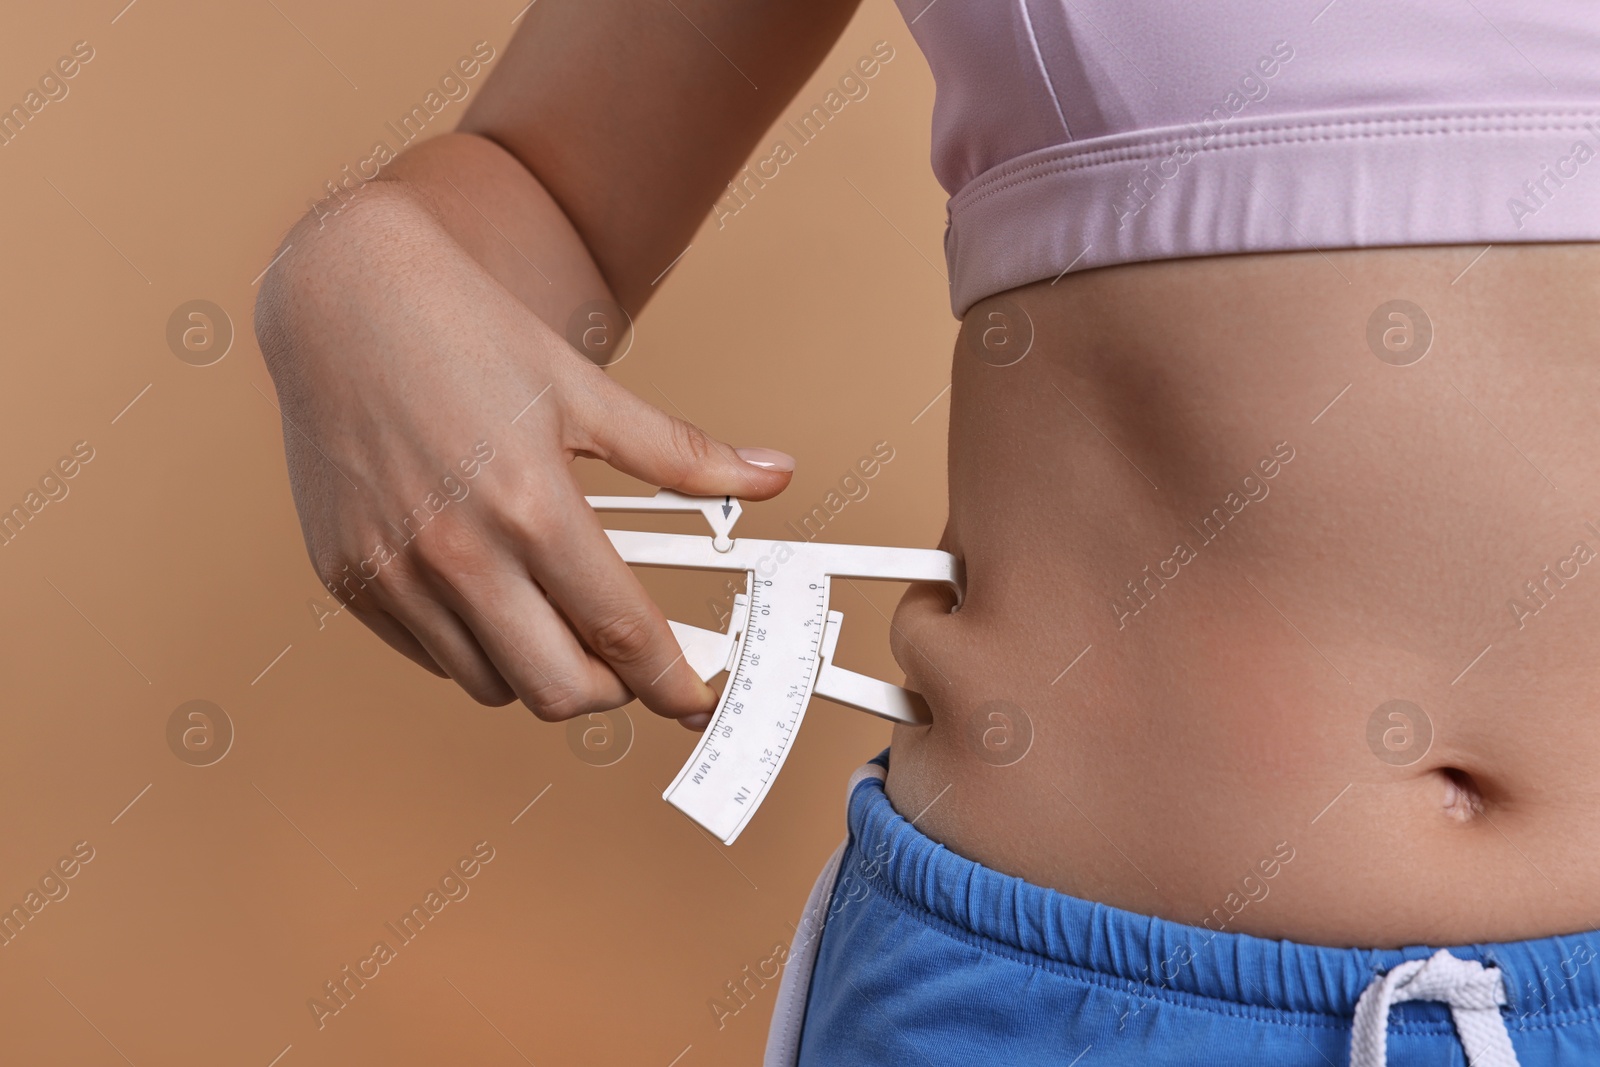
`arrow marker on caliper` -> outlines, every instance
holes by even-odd
[[[936,550],[730,538],[743,507],[737,500],[694,497],[663,489],[651,497],[595,496],[585,498],[595,510],[699,512],[713,529],[713,537],[634,531],[605,531],[624,561],[636,565],[747,572],[747,593],[737,594],[725,633],[668,620],[689,664],[705,682],[728,670],[730,674],[711,721],[691,756],[662,797],[727,844],[733,844],[762,801],[781,768],[813,694],[896,722],[920,724],[930,721],[927,705],[918,693],[832,664],[843,616],[828,607],[831,578],[945,582],[961,597],[959,564],[951,554]]]

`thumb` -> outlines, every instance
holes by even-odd
[[[795,464],[793,456],[765,447],[736,448],[716,439],[696,425],[658,409],[602,374],[581,395],[571,414],[584,441],[583,450],[602,459],[620,471],[650,484],[698,496],[730,495],[753,500],[770,499],[788,486]]]

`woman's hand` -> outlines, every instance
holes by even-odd
[[[715,697],[686,664],[664,618],[614,550],[568,469],[574,455],[595,456],[648,483],[689,493],[766,499],[787,486],[792,459],[761,449],[747,456],[645,403],[612,381],[559,335],[575,309],[602,298],[638,313],[683,254],[714,202],[848,22],[858,0],[773,0],[754,9],[739,0],[691,0],[643,7],[628,0],[530,6],[503,55],[482,41],[472,54],[491,69],[454,132],[409,145],[371,181],[327,200],[293,230],[257,301],[256,330],[280,397],[291,481],[312,563],[333,592],[389,644],[491,705],[518,699],[551,721],[620,705],[635,696],[654,711],[699,729],[708,721]]]
[[[639,480],[691,494],[766,499],[786,488],[793,460],[765,449],[738,451],[635,397],[577,351],[463,248],[424,198],[399,183],[373,182],[348,207],[320,225],[306,220],[288,237],[289,251],[268,275],[258,303],[255,326],[279,395],[291,483],[311,560],[328,589],[392,647],[491,706],[520,699],[542,719],[557,720],[621,705],[636,697],[655,712],[703,729],[716,696],[689,668],[663,616],[610,544],[569,469],[573,456],[595,456]]]

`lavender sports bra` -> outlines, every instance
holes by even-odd
[[[953,310],[959,316],[988,295],[1074,270],[1147,260],[1247,252],[1432,244],[1600,240],[1600,0],[1231,0],[1209,3],[1127,0],[896,0],[936,79],[932,164],[950,198],[945,239]]]

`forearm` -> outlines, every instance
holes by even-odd
[[[402,154],[389,168],[384,181],[416,196],[459,245],[526,306],[559,333],[565,334],[569,315],[584,302],[614,298],[591,253],[569,219],[538,179],[517,159],[495,143],[476,134],[454,133],[428,141]]]
[[[286,304],[361,283],[353,274],[372,271],[395,254],[431,256],[458,248],[560,336],[566,336],[572,313],[586,303],[614,298],[587,247],[555,200],[520,162],[485,137],[454,133],[430,140],[402,154],[337,214],[309,213],[286,236],[284,264],[264,278],[257,309],[258,328],[270,334],[287,309]],[[294,346],[268,344],[263,348],[271,367]]]

